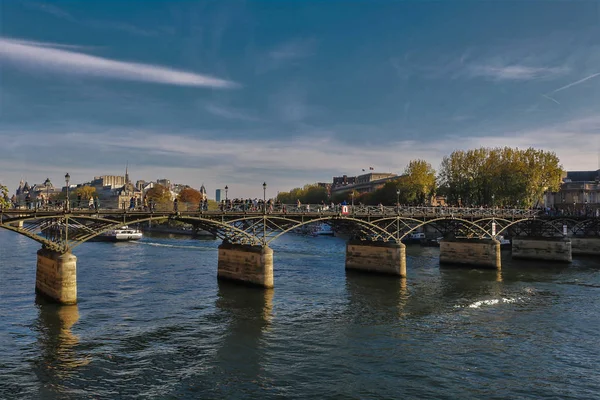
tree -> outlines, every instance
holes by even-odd
[[[285,204],[291,204],[296,203],[299,199],[302,204],[316,204],[328,201],[328,194],[326,188],[315,184],[308,184],[301,188],[295,188],[288,192],[280,192],[277,196],[277,200]]]
[[[405,198],[408,198],[410,203],[422,204],[427,203],[434,194],[436,189],[436,173],[429,163],[423,160],[418,159],[416,160],[411,160],[406,168],[403,176],[399,179],[401,194],[406,193]]]
[[[146,197],[149,202],[151,201],[154,202],[158,209],[168,209],[171,205],[171,194],[169,190],[164,186],[156,183],[153,187],[146,192]]]
[[[96,188],[91,186],[80,186],[82,187],[78,187],[75,191],[75,195],[77,196],[81,196],[82,199],[87,200],[88,200],[96,195]]]
[[[531,206],[537,203],[545,191],[558,191],[562,180],[563,170],[555,153],[531,148],[524,150],[506,147],[492,149],[486,148],[464,151],[456,151],[443,159],[440,169],[439,180],[450,204],[457,204],[460,198],[462,204],[470,205],[501,206]]]
[[[10,200],[8,196],[8,188],[0,183],[0,207],[9,207],[10,205]]]
[[[199,204],[202,199],[203,201],[203,196],[199,191],[194,189],[190,187],[186,187],[179,193],[178,198],[180,202],[187,203]]]

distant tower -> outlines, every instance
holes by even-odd
[[[206,190],[204,184],[202,184],[200,190],[200,194],[201,192],[202,198],[203,200],[207,198]]]
[[[126,164],[125,184],[127,184],[131,181],[129,181],[128,168],[128,167],[128,161]]]

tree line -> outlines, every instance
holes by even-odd
[[[349,191],[335,195],[330,198],[326,188],[315,184],[311,184],[278,194],[277,200],[283,203],[293,203],[297,202],[313,204],[345,201],[370,205],[393,205],[397,203],[413,205],[429,205],[434,195],[444,196],[448,205],[463,206],[506,206],[529,207],[538,205],[545,191],[559,191],[564,172],[555,153],[529,148],[524,150],[510,147],[494,148],[482,148],[468,150],[458,150],[444,157],[438,172],[425,160],[411,160],[401,176],[384,184],[381,188],[369,193],[361,193]]]

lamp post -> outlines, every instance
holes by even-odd
[[[46,209],[49,209],[49,188],[51,184],[51,182],[48,177],[44,183],[45,188],[46,186]]]
[[[225,189],[226,198],[225,199],[225,200],[227,204],[228,196],[228,187],[226,184]]]
[[[352,191],[351,194],[351,201],[352,211],[354,208],[354,191]]]
[[[399,235],[400,233],[400,228],[399,224],[400,220],[399,213],[400,208],[399,203],[400,189],[397,189],[396,191],[397,199],[396,206],[397,210],[397,214],[396,233],[396,241],[399,245],[400,241]]]
[[[65,175],[66,189],[66,211],[69,211],[70,209],[69,189],[70,176],[69,173],[66,173]]]
[[[266,182],[263,182],[263,213],[266,214],[266,190],[267,186]]]

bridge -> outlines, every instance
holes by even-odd
[[[210,232],[222,241],[218,251],[218,278],[233,280],[269,288],[273,287],[273,251],[268,245],[284,234],[310,224],[323,223],[331,225],[335,231],[350,237],[346,249],[346,268],[406,277],[406,247],[402,242],[412,233],[428,228],[437,232],[445,238],[440,242],[440,262],[501,269],[499,235],[512,238],[512,257],[563,262],[571,262],[573,254],[600,255],[600,218],[594,215],[560,216],[544,215],[535,210],[517,209],[449,207],[395,207],[377,206],[274,205],[265,203],[252,207],[240,206],[217,210],[197,210],[197,205],[179,204],[176,210],[133,210],[113,208],[91,209],[0,209],[0,227],[25,236],[40,243],[42,247],[37,254],[36,291],[59,303],[72,304],[77,301],[76,280],[76,257],[71,253],[76,247],[110,230],[126,225],[179,221]]]

